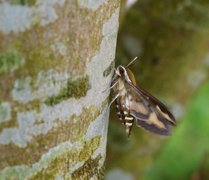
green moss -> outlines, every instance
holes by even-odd
[[[105,77],[107,77],[111,72],[114,67],[114,61],[112,61],[110,65],[104,70],[103,75]]]
[[[19,53],[17,51],[13,50],[8,50],[8,51],[1,53],[0,54],[0,74],[13,72],[14,71],[23,64],[23,59]]]
[[[97,175],[97,178],[100,179],[104,179],[104,164],[101,168],[97,168],[100,167],[99,162],[102,157],[101,156],[101,155],[98,156],[94,159],[91,158],[90,156],[92,155],[100,143],[101,138],[99,135],[91,140],[91,145],[90,147],[88,142],[85,143],[85,145],[82,152],[81,150],[79,157],[79,161],[82,161],[87,158],[85,157],[90,157],[90,158],[87,159],[83,165],[73,172],[71,178],[74,179],[88,179],[94,175]]]
[[[98,157],[94,159],[90,158],[86,161],[85,162],[82,167],[78,168],[75,172],[73,172],[71,177],[73,178],[71,179],[89,179],[89,178],[94,176],[95,175],[96,175],[98,179],[104,179],[104,166],[101,166],[103,167],[98,169],[99,165],[99,160],[102,158],[101,155],[99,156]]]
[[[68,81],[67,86],[62,89],[58,95],[54,95],[48,98],[45,102],[47,105],[52,106],[59,103],[63,100],[69,99],[69,98],[73,97],[77,99],[82,98],[80,97],[85,97],[88,90],[90,89],[89,78],[88,76],[84,76],[86,77],[79,78],[73,81],[71,80]]]
[[[25,5],[29,5],[30,6],[35,5],[36,1],[37,0],[10,0],[10,3],[13,4]]]
[[[11,109],[9,103],[3,103],[1,104],[0,105],[0,123],[10,120],[11,116]]]
[[[95,171],[101,172],[101,170],[97,170],[97,169],[99,165],[99,160],[101,159],[101,155],[100,155],[94,159],[88,158],[93,155],[93,154],[100,144],[101,136],[97,136],[89,141],[85,141],[84,140],[82,149],[75,147],[72,149],[66,149],[68,150],[62,152],[60,155],[56,155],[56,158],[50,162],[46,168],[41,169],[38,173],[28,179],[40,179],[43,177],[46,179],[54,179],[58,176],[65,177],[65,176],[69,176],[71,174],[70,170],[76,163],[85,161],[85,162],[82,166],[72,173],[72,176],[81,179],[83,179],[79,177],[91,177],[89,176],[97,173]]]

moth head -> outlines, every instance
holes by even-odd
[[[116,74],[126,81],[131,83],[135,85],[136,85],[136,82],[135,77],[131,70],[128,68],[123,67],[125,66],[119,65],[116,70],[115,73]]]

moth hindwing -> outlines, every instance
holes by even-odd
[[[129,138],[131,130],[135,120],[137,126],[141,127],[153,133],[161,135],[169,135],[171,131],[171,126],[176,124],[175,118],[165,105],[156,98],[146,91],[141,87],[136,85],[136,81],[134,76],[129,67],[136,58],[126,67],[119,65],[116,69],[111,82],[111,87],[112,91],[113,99],[111,103],[115,101],[118,116],[121,122],[125,126],[125,130]]]

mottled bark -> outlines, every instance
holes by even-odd
[[[19,4],[3,2],[0,3],[0,115],[0,179],[97,179],[102,179],[104,172],[104,165],[106,153],[106,147],[107,127],[109,115],[108,102],[109,91],[102,92],[109,86],[114,63],[119,11],[119,1],[99,1],[95,2],[82,0],[74,1],[46,1],[33,1]]]

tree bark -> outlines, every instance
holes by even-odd
[[[109,116],[108,101],[109,91],[102,92],[109,86],[113,69],[118,26],[119,6],[119,1],[99,1],[94,3],[85,0],[71,1],[44,1],[44,0],[18,4],[4,2],[0,3],[0,122],[0,179],[80,179],[102,179],[104,175],[104,165],[106,153],[107,126]]]

